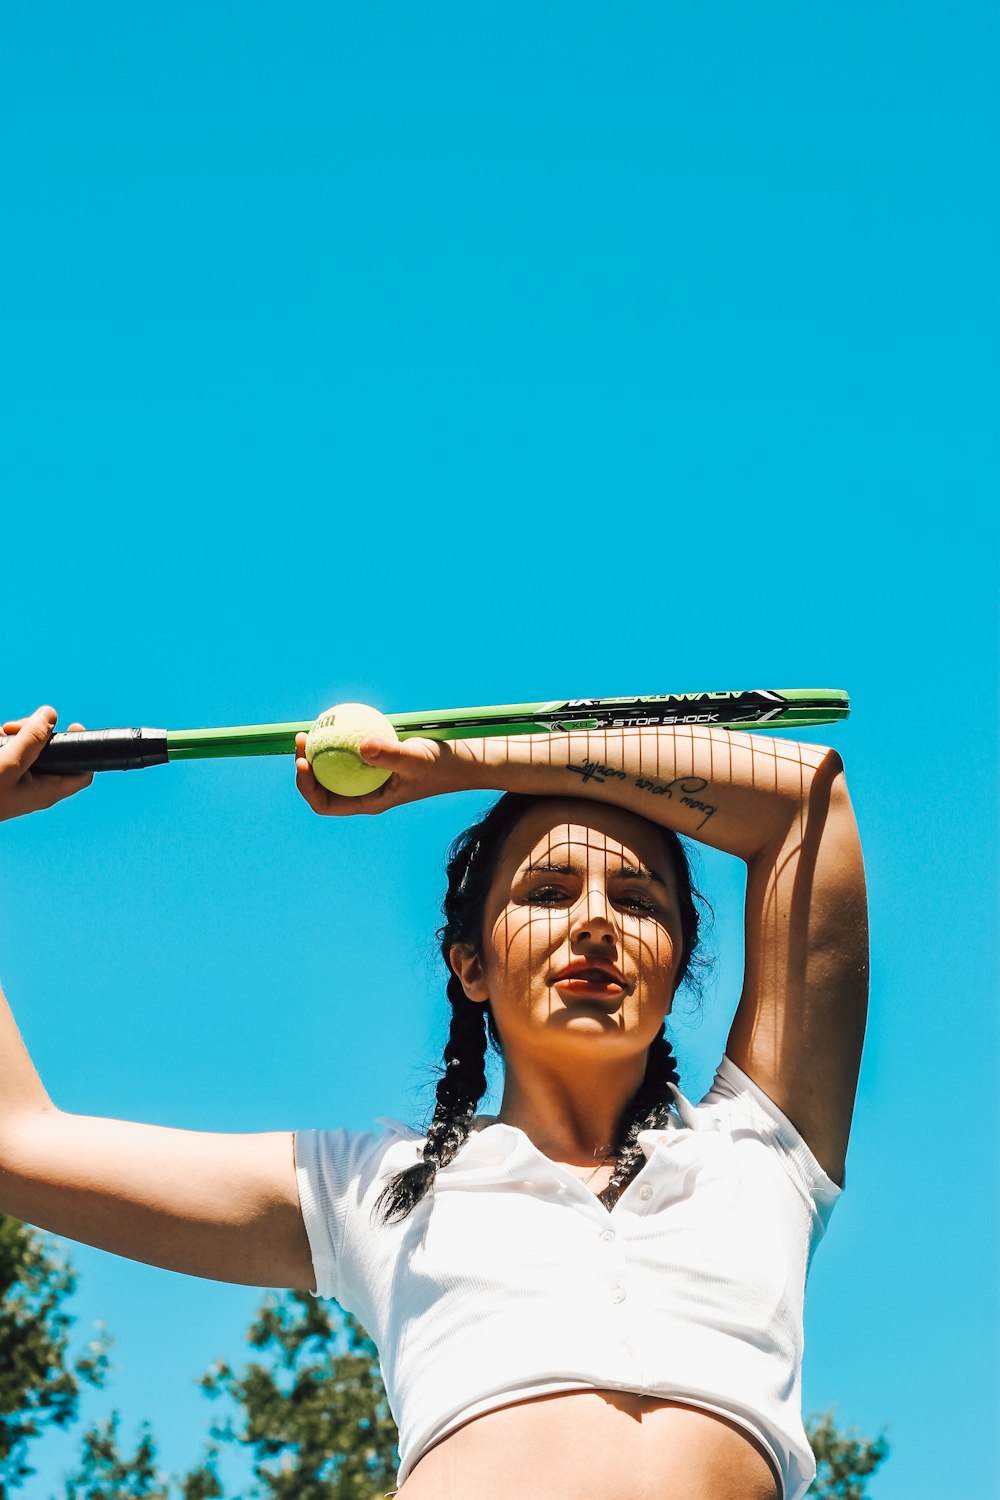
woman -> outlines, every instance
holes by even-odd
[[[64,1115],[49,1102],[6,1011],[0,1012],[0,1056],[13,1084],[0,1106],[1,1209],[56,1232],[189,1274],[338,1296],[376,1338],[401,1438],[402,1500],[662,1500],[800,1500],[815,1472],[799,1413],[803,1291],[809,1262],[840,1191],[868,1002],[864,880],[857,832],[838,756],[823,748],[708,729],[677,728],[452,743],[364,741],[362,755],[392,773],[382,790],[362,799],[341,800],[316,785],[298,742],[298,790],[320,815],[359,815],[448,791],[488,788],[515,793],[463,840],[451,865],[443,944],[450,969],[451,1031],[436,1112],[426,1138],[389,1121],[384,1131],[217,1136]],[[696,943],[697,921],[678,833],[741,857],[748,864],[745,985],[715,1085],[696,1109],[681,1095],[663,1025]],[[0,813],[26,809],[46,788],[29,768],[55,717],[39,713],[22,727],[0,772]],[[476,1118],[487,1032],[504,1053],[504,1090],[499,1116]]]

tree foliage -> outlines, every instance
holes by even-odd
[[[118,1449],[119,1412],[113,1411],[103,1426],[92,1426],[83,1434],[81,1467],[66,1483],[65,1500],[169,1500],[169,1481],[156,1467],[156,1447],[148,1423],[143,1423],[138,1447],[132,1457],[122,1457]]]
[[[211,1398],[226,1393],[244,1410],[243,1430],[235,1433],[231,1424],[215,1428],[212,1435],[222,1441],[234,1441],[253,1451],[255,1476],[264,1488],[256,1492],[269,1500],[371,1500],[393,1486],[398,1459],[396,1430],[388,1405],[374,1344],[352,1316],[344,1313],[338,1330],[327,1307],[303,1291],[268,1295],[247,1335],[249,1344],[267,1356],[267,1362],[250,1362],[238,1376],[221,1360],[202,1378],[202,1387]]]
[[[27,1461],[29,1444],[50,1427],[65,1429],[77,1419],[81,1380],[99,1387],[105,1385],[111,1341],[101,1327],[83,1355],[69,1360],[69,1330],[74,1320],[61,1308],[76,1286],[75,1272],[53,1242],[11,1216],[0,1215],[0,1348],[4,1353],[0,1366],[0,1500],[36,1472]]]
[[[821,1415],[812,1414],[807,1425],[808,1436],[817,1464],[817,1477],[807,1494],[821,1500],[866,1500],[865,1482],[888,1456],[889,1446],[884,1431],[875,1441],[858,1435],[854,1427],[849,1434],[838,1431],[834,1423],[834,1407]]]

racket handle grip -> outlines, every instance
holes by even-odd
[[[168,762],[167,730],[145,728],[125,728],[94,731],[68,731],[54,734],[32,765],[32,771],[49,774],[87,774],[97,771],[139,769]],[[0,746],[13,736],[0,736]]]

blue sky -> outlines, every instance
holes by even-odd
[[[0,352],[0,707],[6,716],[51,700],[66,723],[189,726],[307,718],[336,701],[363,700],[384,710],[758,685],[847,687],[855,713],[829,737],[845,758],[865,847],[873,925],[872,1006],[845,1195],[812,1269],[804,1401],[872,1434],[888,1423],[893,1452],[871,1492],[879,1500],[987,1493],[996,1460],[981,1444],[996,1410],[996,307],[995,12],[984,5],[692,6],[349,4],[321,7],[59,4],[11,4],[0,23],[3,346]],[[483,802],[459,796],[348,824],[315,819],[293,793],[289,764],[249,760],[106,776],[70,805],[2,829],[0,974],[36,1065],[63,1109],[205,1129],[264,1130],[423,1117],[445,1032],[443,981],[433,954],[445,848]],[[117,1337],[114,1382],[86,1411],[122,1410],[126,1438],[149,1415],[171,1471],[195,1462],[211,1409],[193,1383],[218,1354],[237,1360],[259,1293],[182,1278],[77,1246],[79,1340],[102,1317]],[[718,913],[716,983],[676,1036],[686,1092],[698,1095],[721,1054],[740,983],[740,866],[708,852],[702,874]],[[35,1495],[55,1495],[68,1444],[39,1444]]]

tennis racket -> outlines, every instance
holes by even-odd
[[[439,740],[675,725],[704,725],[743,730],[793,730],[838,722],[850,716],[848,693],[834,689],[792,689],[667,694],[639,697],[570,700],[387,714],[401,740],[414,736]],[[108,770],[131,770],[182,760],[292,754],[296,734],[311,730],[311,721],[181,730],[126,728],[55,733],[33,764],[32,771],[57,774],[77,774]]]

